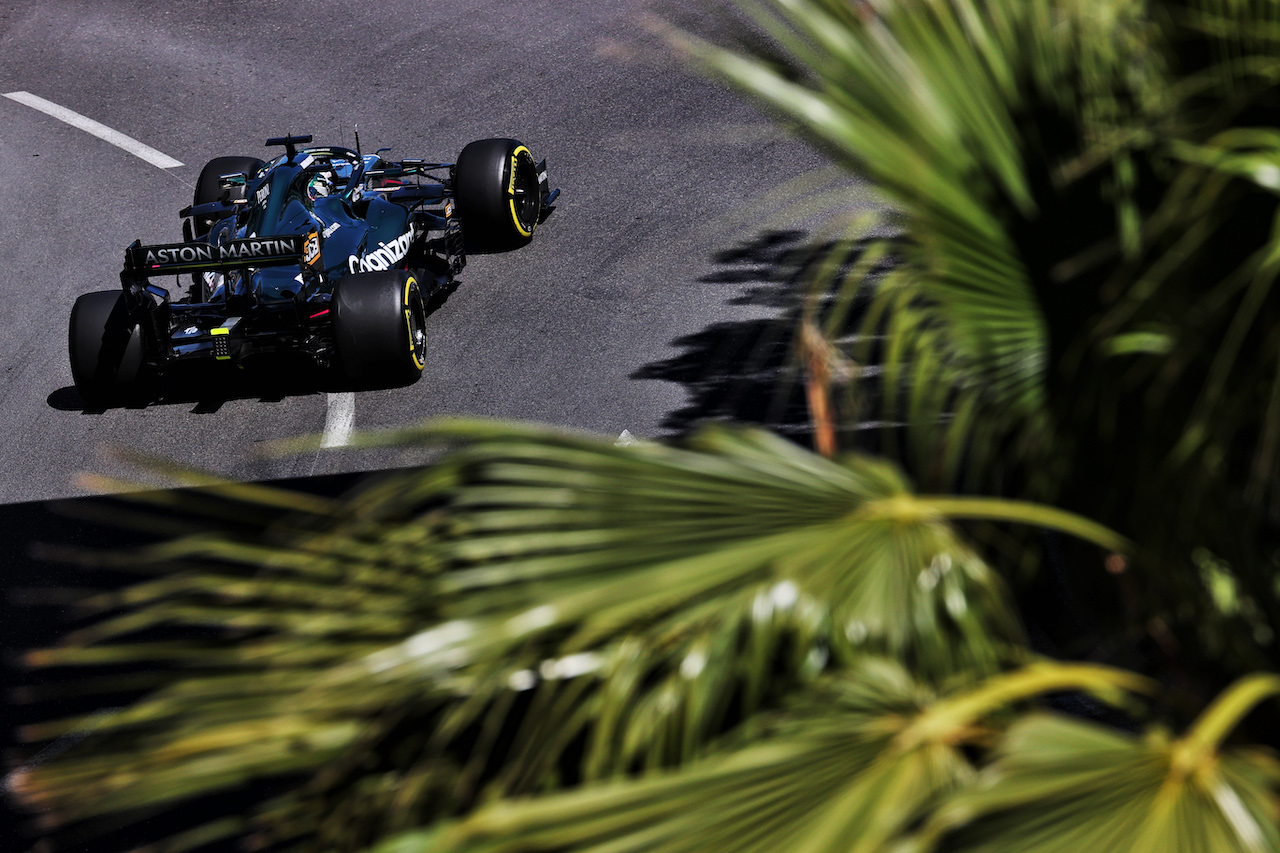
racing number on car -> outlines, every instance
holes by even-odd
[[[308,266],[314,266],[320,259],[320,241],[318,232],[314,229],[307,234],[303,252],[303,261]]]

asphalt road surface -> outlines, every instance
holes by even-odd
[[[361,451],[340,447],[348,432],[413,424],[443,414],[529,419],[614,435],[661,436],[690,404],[707,335],[776,315],[777,305],[751,297],[751,247],[772,251],[797,239],[776,231],[805,225],[776,218],[772,190],[825,162],[814,150],[782,133],[762,114],[676,57],[644,21],[688,14],[647,0],[486,0],[276,3],[265,0],[42,0],[26,3],[0,2],[0,94],[26,92],[81,115],[183,163],[164,168],[10,97],[0,100],[0,445],[0,504],[90,494],[79,474],[87,471],[154,486],[165,480],[112,458],[103,448],[138,448],[233,480],[257,480],[395,467],[427,460],[424,449]],[[552,184],[564,190],[556,211],[525,250],[470,259],[460,286],[428,320],[429,360],[420,382],[403,388],[343,394],[287,370],[269,375],[199,375],[148,407],[88,411],[72,386],[66,351],[67,316],[79,293],[117,287],[124,246],[139,237],[146,243],[180,240],[179,209],[190,202],[194,180],[207,159],[226,154],[264,155],[267,136],[311,132],[317,144],[353,144],[357,124],[364,150],[391,146],[391,156],[451,160],[473,138],[514,135],[549,162]],[[266,459],[259,450],[272,439],[328,432],[338,446],[298,456]]]

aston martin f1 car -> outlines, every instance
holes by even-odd
[[[90,406],[145,399],[154,379],[175,363],[200,360],[238,364],[270,353],[295,352],[309,356],[319,368],[336,370],[355,386],[408,384],[424,369],[426,307],[435,294],[450,290],[469,253],[507,251],[529,243],[538,224],[550,214],[559,191],[549,188],[545,161],[535,161],[526,146],[513,139],[484,139],[466,145],[455,163],[387,159],[342,147],[312,147],[310,135],[267,139],[267,147],[283,146],[285,152],[267,162],[253,157],[220,157],[208,162],[199,176],[192,205],[182,210],[184,241],[148,246],[136,241],[126,249],[119,289],[85,294],[76,300],[69,320],[69,354],[75,387]]]

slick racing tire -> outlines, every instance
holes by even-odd
[[[351,382],[363,387],[385,387],[408,384],[420,377],[425,361],[425,308],[419,284],[415,276],[408,271],[392,271],[351,274],[340,279],[335,288],[331,304],[335,352],[340,369]]]
[[[541,216],[541,195],[536,164],[528,148],[515,139],[494,138],[475,141],[464,147],[455,165],[454,193],[467,250],[473,252],[501,252],[521,247],[529,242]]]
[[[229,193],[229,200],[244,199],[246,187],[233,187],[226,191],[221,188],[219,181],[221,175],[237,173],[246,173],[251,175],[265,164],[261,159],[244,156],[228,156],[211,159],[203,168],[198,178],[193,198],[193,206],[218,200],[224,192]],[[199,238],[206,235],[216,220],[209,217],[198,216],[194,218],[193,236]]]
[[[127,315],[124,292],[117,290],[84,294],[76,300],[70,316],[68,342],[71,369],[75,388],[89,406],[107,406],[141,401],[143,396],[144,352],[141,332]]]

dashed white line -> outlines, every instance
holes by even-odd
[[[84,131],[122,149],[162,169],[167,169],[182,166],[183,163],[165,154],[117,131],[60,105],[24,91],[4,93],[4,97],[30,107]]]
[[[354,421],[354,392],[348,392],[327,394],[328,408],[321,446],[325,448],[345,446],[349,441]]]

